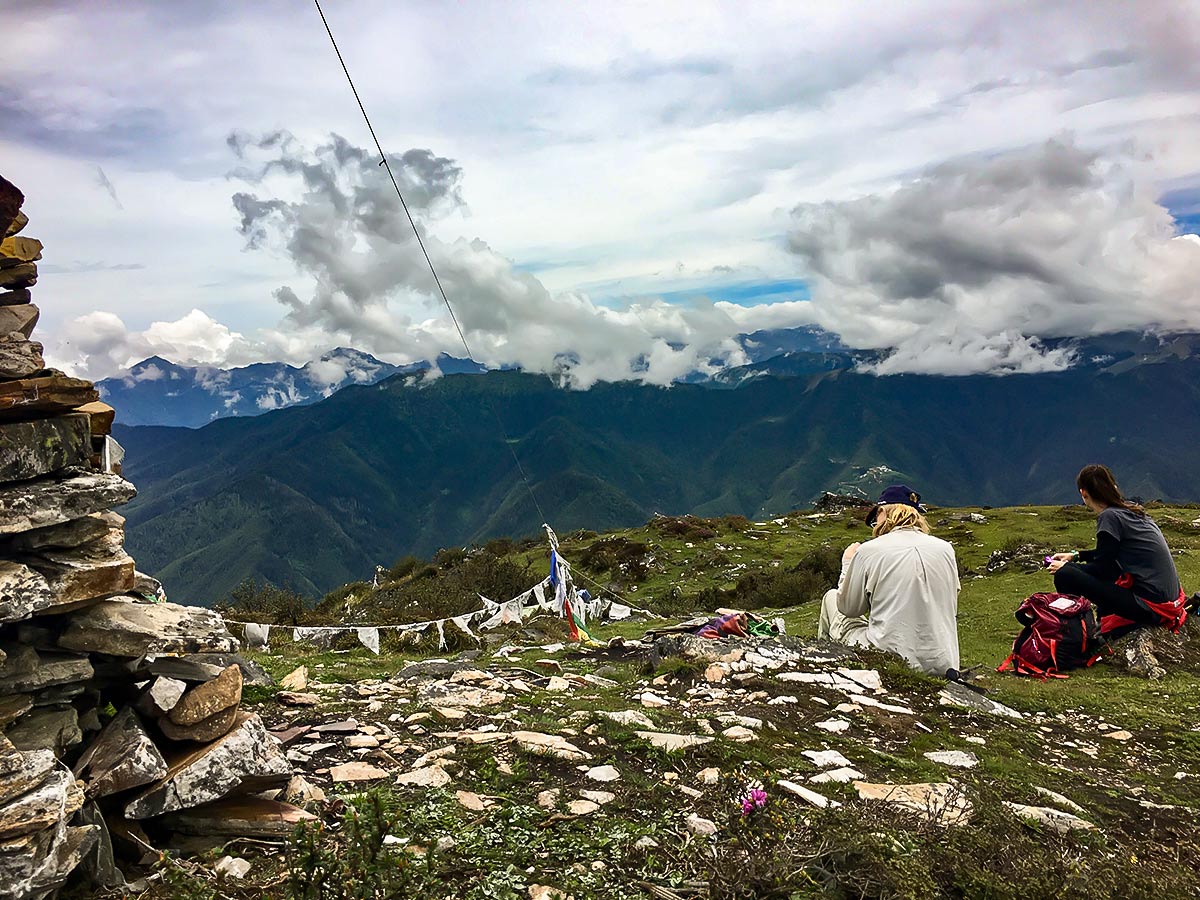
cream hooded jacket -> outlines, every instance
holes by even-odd
[[[954,548],[947,542],[910,527],[897,529],[862,544],[851,560],[843,566],[838,588],[838,610],[847,617],[867,617],[867,640],[876,648],[897,653],[914,667],[932,675],[944,676],[949,669],[959,668],[959,648],[957,626],[957,607],[960,584]]]

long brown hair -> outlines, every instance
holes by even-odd
[[[1086,491],[1093,500],[1106,506],[1125,508],[1143,515],[1145,511],[1141,505],[1127,500],[1122,493],[1111,470],[1104,465],[1092,464],[1084,467],[1079,473],[1076,480],[1077,488]]]

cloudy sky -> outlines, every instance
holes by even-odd
[[[881,372],[1037,371],[1068,363],[1036,339],[1129,329],[1200,330],[1200,240],[1176,237],[1200,229],[1200,0],[844,3],[394,3],[372,0],[324,0],[325,11],[477,359],[568,372],[577,384],[631,376],[663,384],[694,369],[740,361],[736,333],[818,323],[857,347],[896,348]],[[398,205],[311,1],[240,2],[7,0],[4,25],[21,40],[0,62],[0,171],[27,193],[28,233],[47,243],[35,297],[44,312],[40,334],[54,362],[99,378],[155,352],[181,363],[242,364],[267,358],[302,363],[344,344],[398,363],[463,351]]]

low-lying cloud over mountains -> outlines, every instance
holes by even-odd
[[[1178,238],[1171,214],[1155,200],[1148,166],[1126,146],[1106,154],[1084,149],[1067,136],[1009,154],[956,160],[915,176],[890,193],[795,207],[786,241],[812,298],[746,306],[698,298],[685,304],[649,297],[615,307],[598,303],[582,292],[551,293],[535,275],[522,270],[478,238],[447,238],[437,233],[447,213],[463,211],[462,170],[454,161],[417,148],[388,158],[475,359],[493,367],[508,365],[560,375],[575,388],[627,378],[664,386],[692,373],[706,374],[748,362],[737,334],[814,323],[841,336],[849,347],[892,350],[873,371],[950,374],[1031,372],[1065,368],[1070,352],[1043,347],[1039,339],[1138,331],[1200,331],[1200,242]],[[93,376],[110,374],[154,354],[185,364],[230,366],[271,359],[303,364],[331,346],[354,346],[396,365],[461,352],[462,346],[399,201],[373,153],[336,135],[311,148],[283,131],[257,138],[235,133],[228,141],[241,163],[232,176],[247,186],[232,197],[248,252],[283,254],[294,266],[300,281],[273,291],[285,313],[277,326],[245,336],[199,311],[132,332],[113,313],[91,313],[67,325],[56,358]]]
[[[940,166],[888,195],[796,207],[789,246],[809,278],[818,320],[856,348],[896,348],[875,370],[880,373],[913,372],[953,374],[1044,371],[1066,367],[1070,354],[1040,346],[1038,338],[1081,337],[1131,330],[1174,332],[1200,329],[1200,241],[1177,239],[1175,221],[1138,176],[1145,163],[1128,153],[1105,157],[1062,138],[1025,151],[997,157],[963,160]]]

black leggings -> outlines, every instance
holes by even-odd
[[[1114,614],[1130,620],[1140,625],[1159,625],[1159,617],[1142,605],[1132,591],[1118,586],[1114,583],[1097,578],[1075,564],[1066,563],[1053,575],[1056,592],[1087,597],[1097,609],[1100,616]]]

